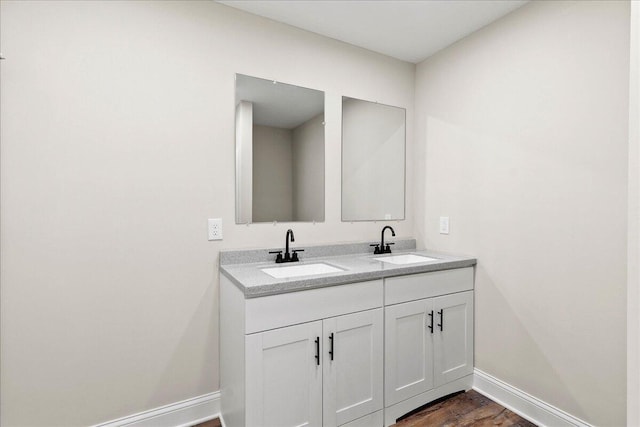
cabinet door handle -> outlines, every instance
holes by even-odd
[[[430,318],[430,323],[428,326],[428,327],[430,330],[431,334],[433,334],[434,317],[434,313],[432,309],[431,312],[427,314]]]
[[[328,352],[330,356],[330,360],[333,361],[334,359],[334,333],[331,333],[329,336],[330,348],[329,352]]]
[[[438,313],[440,316],[440,323],[437,325],[440,327],[440,331],[443,331],[443,309],[441,310],[439,310]]]
[[[318,336],[315,340],[316,348],[316,353],[315,355],[316,363],[319,367],[320,363],[320,339]]]

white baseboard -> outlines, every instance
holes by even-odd
[[[220,413],[220,391],[215,392],[156,408],[93,426],[95,427],[188,427],[219,417]]]
[[[474,378],[473,389],[486,396],[503,406],[539,426],[568,427],[592,427],[591,425],[508,384],[480,370],[474,369]]]
[[[589,424],[486,373],[475,368],[473,379],[473,389],[539,426],[568,427],[594,427]],[[93,426],[93,427],[189,427],[212,419],[220,416],[220,391],[174,403]]]

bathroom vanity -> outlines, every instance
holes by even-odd
[[[473,358],[473,284],[475,259],[415,250],[415,240],[396,241],[393,255],[371,255],[368,243],[307,247],[304,260],[294,265],[276,265],[268,250],[228,251],[220,254],[221,413],[226,426],[386,426],[394,424],[399,417],[431,401],[456,391],[469,389],[472,384]]]

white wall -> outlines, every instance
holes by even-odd
[[[293,155],[293,217],[298,221],[324,221],[325,216],[324,207],[325,190],[324,185],[325,168],[324,147],[324,115],[322,114],[309,120],[293,130],[293,143],[292,147]]]
[[[252,222],[291,221],[293,218],[293,153],[292,149],[293,137],[293,130],[265,126],[253,125],[253,197]]]
[[[416,182],[416,229],[419,243],[433,249],[474,254],[479,260],[476,277],[476,367],[594,425],[625,426],[626,382],[627,153],[629,78],[629,2],[540,2],[531,3],[418,65],[416,81]],[[451,234],[438,235],[438,216],[450,216]]]
[[[218,251],[224,248],[284,246],[286,228],[294,228],[297,247],[326,242],[378,239],[381,223],[341,223],[340,218],[340,105],[343,94],[408,108],[408,141],[411,148],[415,66],[231,9],[211,1],[28,1],[1,1],[0,30],[2,55],[0,155],[1,257],[1,369],[1,425],[89,425],[218,390]],[[326,216],[325,223],[234,225],[234,73],[257,76],[326,91]],[[207,218],[223,218],[224,241],[207,242]],[[413,217],[393,225],[399,236],[413,236]]]
[[[629,172],[628,207],[629,211],[628,234],[627,323],[627,341],[628,345],[627,368],[627,426],[640,426],[640,172],[640,33],[640,2],[631,2],[630,74],[629,109]]]

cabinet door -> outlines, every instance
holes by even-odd
[[[433,388],[433,346],[431,325],[432,299],[419,300],[385,307],[385,406],[389,406]]]
[[[250,335],[246,335],[246,388],[247,426],[283,427],[294,426],[322,426],[322,365],[319,363],[322,349],[322,321],[317,321]]]
[[[338,426],[383,408],[383,309],[376,309],[327,319],[323,320],[323,344],[324,406],[323,425],[328,426]]]
[[[473,292],[469,291],[434,298],[435,323],[434,346],[434,367],[435,385],[439,386],[460,378],[473,372]]]

